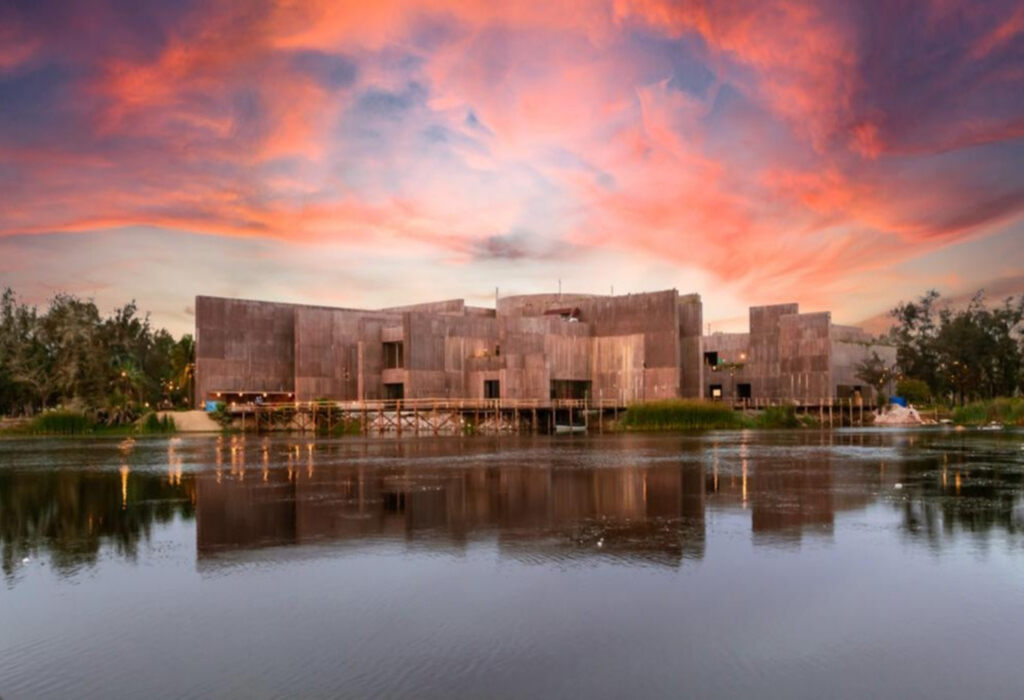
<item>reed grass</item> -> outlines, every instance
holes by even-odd
[[[744,428],[742,416],[730,407],[722,404],[702,401],[681,400],[662,400],[633,404],[627,410],[621,421],[621,425],[625,430],[636,431],[698,430]]]
[[[1024,425],[1024,397],[1004,398],[993,399],[973,402],[954,409],[953,414],[954,422],[961,425],[982,425],[995,422],[1011,425]]]
[[[786,429],[804,427],[804,424],[796,414],[795,406],[770,406],[765,408],[752,418],[752,427],[760,428],[779,429]]]
[[[79,412],[66,410],[53,410],[41,414],[33,419],[29,425],[28,432],[35,434],[48,435],[75,435],[92,434],[95,426],[94,421],[84,414]]]

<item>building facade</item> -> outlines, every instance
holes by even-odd
[[[682,397],[758,401],[793,401],[809,404],[858,396],[870,401],[875,391],[857,377],[857,365],[875,353],[889,366],[895,364],[895,350],[857,328],[832,324],[830,313],[800,313],[796,303],[750,308],[750,332],[703,335],[701,297],[669,291],[613,296],[555,294],[502,297],[494,309],[469,306],[459,299],[371,311],[200,296],[196,298],[196,402],[222,400],[226,402],[335,400],[348,401],[415,399],[499,399],[518,400],[585,399],[623,405],[639,401]]]
[[[704,398],[756,402],[771,401],[793,401],[814,406],[823,401],[861,398],[866,402],[876,400],[875,389],[858,377],[858,366],[876,354],[888,368],[896,364],[896,347],[882,343],[860,328],[832,324],[830,312],[800,313],[796,303],[750,307],[749,333],[717,333],[703,336],[702,343],[704,374]]]
[[[196,298],[196,400],[200,404],[211,399],[233,402],[330,399],[340,401],[439,398],[544,400],[570,398],[613,401],[623,405],[636,401],[677,397],[699,397],[703,386],[701,352],[702,304],[699,296],[667,291],[616,296],[564,295],[533,295],[501,298],[495,309],[468,306],[460,299],[373,311],[286,304],[201,296]]]

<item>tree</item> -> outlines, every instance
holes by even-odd
[[[978,292],[964,309],[938,308],[939,295],[932,290],[916,302],[898,305],[892,313],[897,322],[889,334],[897,346],[900,366],[905,376],[924,382],[934,396],[945,396],[960,403],[978,398],[1014,395],[1024,389],[1024,350],[1022,337],[1024,317],[1024,296],[1007,298],[1000,306],[989,306],[983,292]]]
[[[180,397],[186,404],[191,406],[194,402],[195,352],[195,344],[193,336],[189,334],[184,334],[171,351],[171,365],[172,371],[171,375],[175,384],[171,388],[177,391],[176,396]]]
[[[886,387],[894,376],[895,368],[887,365],[883,359],[876,352],[872,352],[870,357],[858,363],[855,368],[857,378],[875,388],[876,396],[885,393]]]
[[[165,330],[151,328],[148,316],[140,316],[135,301],[121,307],[105,318],[93,302],[62,293],[54,296],[44,311],[20,302],[12,290],[6,289],[0,297],[0,414],[28,414],[59,405],[71,405],[99,418],[116,414],[119,420],[138,412],[139,405],[155,405],[162,401],[179,404],[192,389],[194,342],[189,334],[177,340]]]

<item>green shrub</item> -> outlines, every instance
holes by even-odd
[[[803,426],[796,414],[795,406],[769,406],[760,412],[754,419],[754,426],[758,428],[797,428]]]
[[[660,400],[630,405],[620,423],[625,430],[684,430],[725,429],[742,427],[741,416],[729,406],[723,404],[691,400]]]
[[[896,390],[896,395],[906,399],[910,404],[922,405],[928,402],[931,396],[931,392],[927,384],[922,380],[911,378],[904,378],[897,383]]]
[[[217,402],[214,411],[209,414],[211,418],[221,425],[225,429],[230,427],[233,422],[233,416],[228,412],[226,403],[222,402]]]
[[[79,435],[93,432],[94,422],[87,416],[79,412],[64,410],[55,410],[46,412],[36,417],[30,424],[30,432],[49,435]]]
[[[176,432],[176,426],[172,417],[166,414],[161,418],[155,412],[151,412],[147,416],[142,425],[142,432],[149,434],[170,434]]]
[[[362,433],[361,424],[358,419],[348,419],[346,420],[340,420],[335,424],[331,430],[331,437],[340,437],[348,435],[359,435]]]

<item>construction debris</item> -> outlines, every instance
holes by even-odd
[[[917,426],[927,423],[913,406],[908,407],[892,404],[888,408],[877,413],[873,425],[887,427]]]

